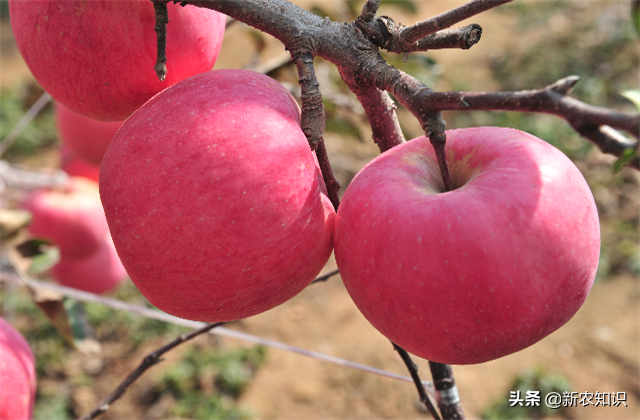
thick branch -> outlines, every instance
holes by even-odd
[[[430,400],[418,374],[418,368],[412,360],[407,351],[392,342],[393,347],[398,353],[402,359],[410,373],[418,392],[420,400],[426,407],[435,420],[440,420],[440,416]]]
[[[448,28],[461,21],[503,4],[513,1],[514,0],[473,0],[466,4],[437,16],[430,18],[407,27],[403,28],[400,34],[401,43],[408,49],[410,45],[423,38],[440,30]]]
[[[166,51],[168,17],[167,2],[161,0],[152,0],[154,6],[156,23],[154,29],[157,34],[157,60],[154,69],[160,81],[164,81],[167,73],[167,69],[166,64],[167,60]]]
[[[296,50],[291,50],[293,61],[297,68],[301,90],[301,100],[302,104],[301,121],[301,127],[307,139],[312,150],[315,150],[317,146],[323,139],[325,127],[325,114],[318,82],[316,78],[313,63],[313,54],[306,48],[301,51],[298,47]]]
[[[396,107],[392,100],[386,91],[382,91],[374,87],[353,87],[352,90],[356,95],[363,107],[368,118],[372,129],[373,139],[378,146],[381,152],[383,152],[395,146],[405,142],[395,111]]]
[[[576,99],[566,96],[578,80],[577,76],[570,76],[540,90],[532,90],[513,92],[482,93],[474,92],[424,92],[422,100],[426,106],[439,110],[498,110],[532,112],[556,115],[563,118],[580,134],[598,146],[602,152],[619,157],[625,150],[635,147],[635,143],[629,142],[619,136],[612,135],[609,131],[601,127],[608,126],[618,130],[625,131],[636,138],[640,137],[640,114],[627,114],[604,108],[586,104]],[[636,159],[631,165],[638,168],[638,163]]]
[[[472,24],[465,27],[445,30],[437,32],[426,37],[413,44],[407,52],[420,51],[424,51],[436,49],[453,49],[457,48],[464,49],[469,49],[480,41],[482,33],[482,28],[476,24]]]
[[[455,383],[451,366],[430,361],[429,364],[433,379],[437,397],[437,403],[443,418],[444,419],[465,419],[464,412],[460,403],[460,399],[457,387]]]
[[[147,355],[136,369],[130,373],[120,385],[110,394],[88,413],[79,419],[84,420],[94,419],[108,410],[110,406],[124,394],[130,385],[132,385],[142,374],[152,366],[162,361],[161,356],[172,349],[181,344],[211,330],[225,323],[221,322],[207,325],[188,334],[183,334],[171,342]]]

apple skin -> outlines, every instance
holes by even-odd
[[[218,55],[224,34],[225,16],[214,11],[190,6],[181,7],[176,4],[168,4],[169,23],[167,31],[167,75],[164,82],[159,81],[154,69],[157,45],[154,6],[147,0],[94,0],[90,1],[62,0],[10,0],[9,5],[11,25],[21,55],[36,79],[53,98],[75,112],[97,120],[122,121],[155,94],[180,80],[211,69]]]
[[[123,281],[127,278],[127,274],[119,259],[114,245],[110,235],[108,233],[101,244],[93,253],[86,257],[81,259],[62,259],[51,269],[51,273],[54,279],[61,285],[97,294],[101,294],[114,289]]]
[[[62,190],[52,190],[42,189],[31,194],[23,204],[23,208],[32,212],[32,219],[29,230],[32,235],[50,240],[60,249],[61,258],[68,259],[77,259],[86,257],[93,253],[102,243],[108,228],[100,200],[98,186],[95,182],[84,178],[72,177]]]
[[[411,353],[426,359],[447,364],[472,364],[486,362],[521,350],[537,342],[563,325],[578,311],[590,291],[597,268],[600,245],[599,221],[593,197],[583,176],[567,157],[551,145],[527,133],[508,128],[481,127],[447,131],[446,153],[454,190],[445,193],[434,151],[427,138],[421,137],[391,149],[372,161],[359,172],[346,190],[337,215],[334,240],[336,261],[347,290],[361,312],[382,334]]]
[[[59,103],[55,103],[55,115],[58,132],[62,143],[72,151],[74,155],[93,165],[99,166],[105,151],[109,143],[124,121],[100,121],[88,118],[74,112]]]
[[[0,317],[0,420],[31,420],[35,400],[36,386],[36,380],[34,356],[26,339],[7,321]]]
[[[178,317],[209,322],[236,320],[264,312],[288,300],[309,285],[331,255],[335,213],[327,197],[322,193],[313,154],[299,124],[299,109],[293,97],[276,81],[262,74],[243,70],[220,70],[194,76],[175,85],[151,99],[125,122],[108,147],[101,166],[100,193],[114,243],[123,264],[134,283],[153,305]]]

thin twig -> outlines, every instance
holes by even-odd
[[[323,282],[336,275],[339,274],[339,270],[336,269],[336,270],[330,272],[322,276],[320,276],[315,279],[310,283],[313,284],[320,282]]]
[[[380,4],[380,0],[367,0],[367,2],[363,5],[360,17],[358,18],[365,22],[369,22],[373,20],[378,10]]]
[[[205,324],[201,322],[188,320],[170,315],[164,312],[102,296],[48,282],[27,278],[28,285],[34,288],[56,292],[68,297],[84,302],[96,303],[115,310],[123,311],[147,318],[169,323],[176,325],[194,329],[202,328]],[[373,374],[387,378],[408,382],[413,382],[412,378],[350,361],[345,359],[305,349],[287,344],[223,327],[219,327],[209,332],[217,336],[235,339],[311,358],[339,366]],[[5,282],[15,285],[24,285],[22,279],[12,271],[6,272],[4,266],[0,272],[0,282]],[[423,382],[429,393],[435,396],[435,391],[431,382]]]
[[[340,184],[335,178],[330,164],[323,140],[318,145],[315,151],[322,173],[323,177],[328,193],[329,198],[333,205],[335,210],[337,211],[340,203],[338,193],[340,189]]]
[[[127,391],[128,387],[134,383],[144,372],[154,365],[162,361],[161,356],[172,349],[179,345],[211,330],[223,324],[223,322],[209,324],[188,334],[183,334],[168,344],[152,352],[144,358],[138,367],[127,376],[121,384],[89,412],[80,418],[80,420],[87,420],[94,419],[108,410],[112,404],[122,396]]]
[[[50,95],[45,91],[38,99],[22,117],[2,141],[0,144],[0,156],[11,146],[27,126],[44,108],[52,99]]]
[[[152,0],[155,12],[155,21],[156,21],[154,29],[157,35],[157,60],[154,69],[160,81],[164,81],[167,74],[167,69],[166,65],[167,61],[166,50],[167,37],[168,13],[167,4],[165,0]]]
[[[410,26],[404,28],[400,33],[400,41],[408,47],[417,41],[440,30],[448,28],[461,21],[503,4],[510,2],[514,0],[472,0],[470,2],[441,14],[422,21]]]
[[[407,351],[392,342],[393,347],[398,353],[402,359],[410,373],[418,392],[420,400],[426,407],[429,412],[435,420],[440,420],[440,416],[429,398],[422,382],[418,374],[418,368],[412,360]]]

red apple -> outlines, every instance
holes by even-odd
[[[149,0],[96,0],[88,1],[66,0],[10,0],[9,5],[11,25],[19,50],[35,78],[53,98],[75,112],[94,119],[114,121],[124,120],[136,109],[158,92],[182,79],[211,69],[219,53],[224,32],[225,16],[214,11],[191,6],[168,5],[169,19],[166,48],[168,73],[164,82],[159,81],[154,69],[157,44],[154,7]]]
[[[108,233],[98,248],[91,254],[81,259],[62,259],[51,269],[51,273],[55,280],[62,285],[97,294],[101,294],[111,290],[118,286],[121,282],[127,278],[127,274],[119,259],[112,241],[111,237]]]
[[[298,106],[287,90],[274,80],[262,74],[241,70],[221,70],[202,74],[183,81],[155,96],[128,119],[111,142],[102,162],[100,178],[100,194],[117,251],[131,279],[152,304],[171,314],[188,319],[206,321],[229,321],[255,315],[285,302],[306,287],[320,271],[330,256],[335,213],[327,197],[321,193],[314,156],[300,127]]]
[[[600,244],[598,215],[592,194],[580,172],[566,156],[549,144],[529,134],[509,128],[482,127],[447,131],[446,154],[455,190],[445,193],[433,148],[424,136],[396,147],[376,158],[358,173],[345,192],[336,220],[335,241],[336,260],[348,292],[361,312],[381,333],[406,350],[426,359],[446,364],[469,364],[485,362],[516,352],[535,343],[565,324],[579,309],[588,295],[596,273]]]
[[[31,420],[35,400],[36,386],[36,380],[34,356],[26,339],[7,321],[0,317],[0,420]]]
[[[100,200],[98,186],[95,182],[84,178],[72,177],[64,188],[57,190],[39,190],[32,194],[22,205],[32,213],[32,220],[29,228],[32,235],[50,240],[60,249],[61,258],[68,259],[83,258],[93,253],[102,243],[108,228]]]
[[[109,143],[124,121],[108,122],[110,121],[100,121],[88,118],[71,111],[63,105],[55,103],[55,114],[58,132],[63,145],[67,146],[73,153],[73,154],[91,164],[99,166],[105,151]]]
[[[69,176],[76,177],[81,177],[89,179],[93,181],[97,184],[99,181],[99,166],[93,165],[73,155],[73,154],[68,148],[63,145],[60,150],[61,154],[61,169],[66,172]]]

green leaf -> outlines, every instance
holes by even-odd
[[[29,273],[37,274],[42,273],[48,270],[60,261],[60,253],[58,248],[54,246],[46,246],[40,248],[41,253],[36,255],[32,259],[31,264],[29,268]]]
[[[75,300],[70,298],[65,298],[63,304],[64,307],[68,315],[68,319],[74,339],[74,343],[77,349],[84,353],[99,353],[101,349],[100,343],[96,339],[96,335],[94,330],[88,320],[87,315],[82,304]]]
[[[613,164],[612,171],[615,174],[619,173],[625,165],[626,165],[638,156],[638,151],[634,148],[629,148],[624,151],[619,159]]]
[[[631,17],[632,22],[635,28],[639,35],[640,35],[640,0],[632,0]]]
[[[640,89],[631,89],[629,90],[625,90],[620,93],[621,95],[622,96],[628,99],[632,102],[633,102],[637,109],[640,111]]]

